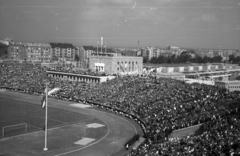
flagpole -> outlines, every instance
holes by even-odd
[[[98,56],[98,51],[99,41],[97,39],[97,54]]]
[[[101,37],[101,52],[102,54],[102,49],[103,41],[103,37]]]
[[[106,54],[107,43],[105,41],[105,52]]]
[[[45,109],[45,146],[43,150],[46,151],[48,150],[47,145],[47,128],[48,130],[47,123],[47,116],[48,112],[47,114],[48,105],[47,107],[48,99],[48,93],[47,82],[46,84],[46,90],[45,95],[46,93],[45,97],[46,95],[46,100],[45,104],[46,102]]]

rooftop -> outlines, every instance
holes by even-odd
[[[114,58],[141,58],[143,57],[135,56],[128,56],[116,55],[109,53],[111,54],[99,55],[91,55],[91,57],[95,57],[102,58],[100,57],[104,58],[108,57],[109,59],[109,57]]]
[[[101,47],[96,48],[98,47],[88,46],[83,46],[84,50],[91,50],[97,52],[97,51],[100,52],[101,51]],[[107,53],[117,53],[115,51],[109,48],[105,49],[106,48],[102,48],[102,52],[104,53],[106,49]]]
[[[75,49],[75,48],[72,44],[68,43],[50,43],[50,44],[52,48],[57,48],[55,47],[60,48],[68,48]]]

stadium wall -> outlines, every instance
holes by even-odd
[[[118,75],[127,75],[138,74],[142,74],[143,70],[143,59],[142,57],[124,56],[90,56],[89,59],[89,69],[96,72],[104,72],[111,75],[115,74]]]

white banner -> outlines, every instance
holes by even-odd
[[[60,88],[55,88],[53,89],[48,92],[48,95],[50,95],[60,90]]]

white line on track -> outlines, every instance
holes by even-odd
[[[84,147],[74,150],[62,153],[55,155],[53,156],[59,156],[68,154],[76,152],[89,147],[94,145],[98,143],[107,137],[110,131],[109,130],[109,126],[108,124],[101,120],[104,124],[106,124],[107,128],[108,128],[108,132],[107,133],[104,137],[97,141]],[[113,116],[117,117],[118,118],[127,122],[134,128],[135,134],[137,133],[137,130],[135,126],[130,122],[124,118],[114,114],[105,112],[104,111],[100,111],[92,109],[90,110],[94,111],[99,112]],[[65,105],[68,101],[64,101],[60,100],[57,102],[60,102],[61,105]],[[56,127],[57,128],[69,126],[69,124],[65,125]],[[38,133],[39,131],[35,132],[29,132],[32,133]],[[49,151],[45,153],[49,153],[52,151]],[[10,92],[13,93],[15,92]],[[25,133],[28,134],[30,133]],[[35,97],[34,99],[36,99]],[[56,98],[55,100],[57,100]],[[55,103],[54,101],[53,103]],[[81,109],[80,107],[79,109]],[[15,137],[14,135],[13,137]]]
[[[96,144],[100,142],[101,141],[106,138],[109,133],[109,128],[108,124],[101,120],[105,124],[107,125],[108,131],[106,135],[104,137],[97,141],[84,147],[70,151],[63,153],[55,155],[53,156],[59,156],[68,154],[79,151],[86,148]],[[99,112],[113,116],[114,116],[129,123],[134,129],[135,130],[135,134],[137,134],[137,130],[136,128],[132,123],[125,119],[116,115],[113,115],[115,114],[105,112],[92,109],[92,111],[95,111]]]
[[[34,127],[38,129],[43,129],[40,127],[34,126],[30,124],[26,124],[32,127]]]
[[[62,123],[65,124],[69,124],[67,122],[59,121],[61,120],[57,120],[50,118],[46,118],[49,120],[50,120]],[[40,117],[39,115],[39,118],[41,118],[45,119],[45,117]]]
[[[38,117],[40,116],[27,116],[29,117],[18,118],[18,119],[7,120],[3,120],[0,122],[9,122],[19,120],[31,118]]]
[[[104,139],[106,138],[110,131],[109,130],[109,125],[106,123],[103,121],[101,121],[105,123],[104,124],[108,125],[107,126],[108,131],[106,135],[102,138],[99,140],[95,142],[93,142],[93,143],[81,148],[70,151],[63,153],[61,153],[53,156],[59,156],[68,154],[79,151],[86,148],[98,143]]]

